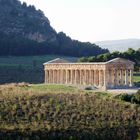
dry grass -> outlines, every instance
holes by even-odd
[[[135,139],[137,136],[138,129],[137,129],[140,125],[140,107],[137,105],[128,103],[111,98],[107,94],[103,93],[98,94],[82,91],[77,89],[73,87],[60,86],[56,85],[31,85],[24,83],[20,84],[16,84],[4,85],[0,86],[0,134],[5,135],[5,133],[12,131],[11,136],[13,135],[17,138],[16,136],[24,134],[25,136],[36,133],[39,136],[40,140],[42,136],[50,138],[54,137],[55,138],[66,136],[63,138],[74,138],[70,136],[75,136],[79,140],[81,136],[85,136],[90,139],[91,138],[103,139],[104,138],[110,139],[113,137],[117,139],[130,139],[132,135]],[[130,135],[129,130],[134,130],[133,134]],[[6,138],[9,136],[5,136]]]

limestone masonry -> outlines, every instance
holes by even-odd
[[[134,66],[134,62],[124,59],[120,58],[116,58],[106,62],[90,63],[71,63],[65,60],[57,58],[51,61],[44,63],[45,77],[45,83],[52,84],[59,84],[76,85],[80,85],[89,86],[87,85],[93,86],[97,88],[107,90],[105,89],[118,88],[125,88],[132,87],[133,85],[133,79],[132,81]]]

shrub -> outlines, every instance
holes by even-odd
[[[127,102],[131,102],[132,96],[134,95],[125,94],[121,94],[119,97],[120,99]]]
[[[137,90],[139,91],[135,94],[134,95],[136,102],[136,103],[140,104],[140,90]]]
[[[85,87],[85,90],[92,90],[92,87]]]
[[[134,82],[134,84],[136,87],[140,87],[140,82]]]
[[[122,94],[117,96],[117,98],[118,98],[124,101],[133,103],[140,104],[140,90],[137,90],[139,91],[135,94],[130,94],[132,95],[126,94]]]

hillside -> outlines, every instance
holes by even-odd
[[[73,140],[134,140],[138,139],[140,132],[140,107],[134,104],[125,102],[115,98],[109,94],[105,93],[97,93],[86,91],[81,90],[73,87],[69,87],[57,85],[33,85],[23,84],[15,85],[10,85],[0,86],[0,122],[0,136],[1,140],[12,140],[27,139],[40,140],[44,139],[51,140],[66,140],[64,139]]]
[[[96,55],[107,52],[109,51],[106,49],[102,49],[96,45],[88,42],[82,42],[75,40],[72,39],[62,32],[58,33],[55,31],[53,27],[51,27],[49,19],[47,18],[41,10],[35,10],[37,9],[33,6],[27,6],[26,3],[21,3],[20,1],[16,0],[0,0],[0,50],[0,55],[36,55],[51,54],[55,54],[71,56],[81,56]]]
[[[20,82],[37,83],[43,83],[44,81],[44,72],[43,63],[44,63],[53,59],[60,58],[65,59],[71,62],[76,61],[77,61],[77,58],[75,57],[69,57],[57,55],[42,55],[40,56],[6,56],[0,57],[0,84],[10,83],[14,82]]]
[[[125,39],[123,40],[119,40],[105,41],[96,42],[96,44],[103,48],[105,48],[110,49],[108,50],[112,52],[115,51],[119,51],[123,52],[128,50],[128,48],[132,48],[136,50],[140,48],[140,39]]]

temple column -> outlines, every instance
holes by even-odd
[[[50,73],[51,74],[50,79],[50,83],[53,83],[53,70],[51,70]]]
[[[112,69],[112,86],[114,89],[115,85],[115,71],[116,70]]]
[[[109,75],[110,79],[109,77],[110,81],[110,87],[112,87],[113,83],[113,71],[111,67],[110,70],[110,77]]]
[[[64,70],[64,84],[67,84],[67,70]]]
[[[93,86],[95,86],[95,70],[93,70]]]
[[[47,78],[48,78],[47,74],[47,70],[45,70],[45,79],[44,80],[46,84],[47,82]]]
[[[133,71],[134,70],[130,69],[130,87],[134,86],[133,85],[132,76],[133,78]]]
[[[103,71],[104,70],[101,70],[101,86],[102,88],[104,84]]]
[[[59,70],[59,82],[61,85],[61,70]]]
[[[56,73],[57,73],[56,80],[56,84],[57,84],[61,83],[59,81],[59,70],[57,70]]]
[[[104,74],[104,70],[102,70],[102,87],[104,87],[104,79],[105,75]]]
[[[63,84],[63,78],[64,74],[63,76],[63,70],[60,70],[60,76],[61,74],[60,81],[61,79],[61,84]]]
[[[93,85],[93,70],[90,70],[90,84]]]
[[[71,77],[72,79],[71,74],[71,70],[69,70],[69,84],[71,84]]]
[[[55,81],[55,70],[53,70],[52,75],[52,82],[54,85]]]
[[[123,84],[123,71],[124,70],[120,69],[120,86],[124,85]]]
[[[48,70],[49,75],[48,79],[48,83],[50,83],[50,70]]]
[[[101,87],[101,70],[99,70],[99,81],[98,84],[99,82],[98,86]]]
[[[82,70],[82,85],[84,85],[84,70]]]
[[[82,72],[83,71],[79,70],[79,83],[81,86],[82,82]]]
[[[74,79],[75,74],[74,76],[75,73],[73,69],[72,71],[72,84],[74,84],[74,81],[75,77]]]
[[[97,76],[96,73],[97,75],[97,71],[95,69],[94,74],[94,86],[97,86],[97,82],[96,84],[97,78],[96,80]]]
[[[89,85],[92,85],[92,72],[93,71],[89,70]]]
[[[49,70],[49,85],[51,82],[51,70]]]
[[[89,85],[90,78],[89,74],[89,70],[87,70],[87,85]]]
[[[97,85],[99,88],[99,77],[100,73],[99,75],[99,70],[97,70]]]
[[[80,78],[81,76],[80,80],[81,78],[81,83],[80,83],[82,86],[83,82],[83,72],[84,71],[80,70]]]
[[[55,78],[55,84],[57,84],[57,78],[58,80],[57,75],[57,70],[55,70],[55,76],[54,74]]]
[[[73,70],[71,70],[71,84],[73,84]]]
[[[104,88],[106,91],[108,84],[108,79],[107,70],[105,70],[103,71],[104,75]]]
[[[90,85],[92,85],[92,83],[93,75],[92,70],[90,70]]]
[[[86,85],[86,70],[83,70],[83,84]]]
[[[65,83],[68,84],[68,70],[66,70],[66,74],[65,78],[66,76]]]
[[[128,70],[126,68],[125,73],[125,84],[127,87],[128,83]]]
[[[75,70],[75,80],[74,78],[75,82],[74,80],[75,86],[77,83],[77,70]]]
[[[116,82],[118,87],[120,85],[120,81],[119,74],[119,69],[117,69]]]
[[[117,85],[117,71],[118,70],[114,69],[114,87],[118,86]]]
[[[76,70],[76,82],[78,86],[79,83],[79,70]]]
[[[84,74],[84,82],[86,86],[87,84],[87,71],[85,69]]]
[[[55,79],[54,77],[55,80],[54,82],[56,85],[57,81],[57,70],[55,70],[55,76],[54,74]]]
[[[87,70],[85,70],[85,85],[87,85]]]

